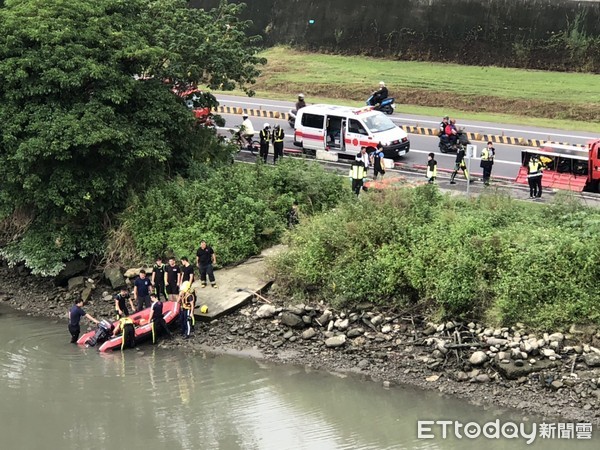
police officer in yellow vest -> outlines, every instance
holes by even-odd
[[[134,320],[129,317],[123,317],[119,319],[118,323],[113,332],[114,337],[115,336],[122,331],[122,338],[121,351],[125,348],[135,348],[135,324]]]
[[[274,164],[277,162],[278,158],[283,158],[283,149],[285,133],[278,123],[274,128],[272,135],[272,139],[274,150],[274,161],[273,159]]]
[[[259,155],[263,160],[266,164],[268,155],[269,145],[269,141],[271,140],[271,136],[270,125],[267,123],[265,123],[263,129],[259,132],[260,142],[260,151]]]
[[[364,164],[361,159],[361,154],[359,153],[356,159],[352,162],[349,176],[352,180],[352,189],[354,193],[358,196],[363,185],[365,176],[365,168]]]
[[[482,150],[480,166],[483,170],[483,181],[486,186],[489,186],[489,182],[491,177],[491,173],[495,155],[495,150],[491,141],[489,141],[486,147]]]
[[[530,189],[530,199],[541,198],[542,192],[542,185],[543,167],[537,155],[531,155],[527,168],[528,178],[528,182]]]

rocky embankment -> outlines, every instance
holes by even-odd
[[[385,311],[368,304],[360,305],[353,310],[336,311],[324,305],[290,305],[283,301],[268,304],[256,301],[229,315],[208,323],[198,321],[193,339],[164,341],[162,347],[191,346],[200,351],[242,353],[276,362],[304,365],[323,370],[357,373],[389,387],[395,384],[407,384],[463,398],[474,404],[514,408],[538,416],[557,417],[600,424],[600,331],[594,326],[572,326],[567,332],[533,333],[520,324],[510,328],[488,328],[481,324],[453,321],[437,324],[427,322],[419,317]],[[90,276],[74,276],[65,281],[67,286],[56,286],[54,281],[29,276],[26,271],[1,268],[0,302],[33,315],[60,318],[66,322],[66,313],[77,297],[83,296],[87,300],[86,310],[100,319],[113,317],[112,289],[103,284],[110,274],[95,273]],[[117,271],[112,275],[113,285],[126,282]]]

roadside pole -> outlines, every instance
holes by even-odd
[[[471,167],[471,158],[476,158],[477,147],[476,145],[468,144],[466,147],[466,151],[468,160],[467,165],[467,169],[469,174],[469,178],[467,181],[467,187],[466,192],[468,196],[470,191],[471,180],[473,180],[472,176]]]

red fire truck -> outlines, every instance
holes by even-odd
[[[536,149],[523,149],[521,155],[521,166],[515,182],[527,184],[527,169],[531,155],[537,155],[544,166],[542,182],[543,187],[577,191],[587,191],[598,192],[600,180],[600,139],[586,143],[586,147],[552,143],[548,142]]]

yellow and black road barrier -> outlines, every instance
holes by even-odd
[[[484,142],[490,142],[501,144],[536,147],[540,147],[549,141],[536,139],[528,139],[520,137],[516,137],[500,135],[490,135],[478,133],[466,132],[467,136],[469,140]],[[235,114],[239,115],[246,114],[249,116],[285,120],[289,120],[289,113],[284,112],[267,110],[226,106],[220,106],[216,108],[216,112],[223,114]],[[406,125],[400,125],[399,127],[410,134],[433,136],[437,136],[439,130],[437,129]],[[573,144],[558,142],[553,142],[554,144],[569,145]],[[577,143],[577,147],[585,148],[587,146]]]

